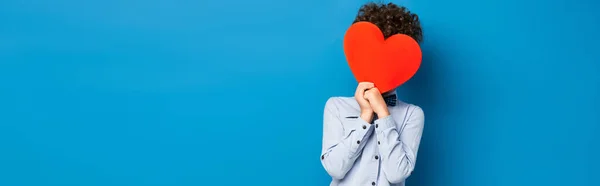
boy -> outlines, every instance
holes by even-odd
[[[397,100],[395,89],[382,94],[371,82],[359,82],[354,97],[332,97],[327,101],[324,111],[324,122],[321,161],[325,169],[332,178],[331,186],[357,186],[361,185],[404,186],[405,179],[411,174],[414,169],[418,149],[424,125],[424,113],[420,107]],[[385,4],[367,3],[360,8],[354,23],[361,21],[368,21],[378,26],[386,38],[396,34],[405,34],[410,36],[418,42],[422,41],[422,33],[418,16],[413,14],[404,7],[398,6],[392,3]]]

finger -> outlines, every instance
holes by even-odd
[[[368,89],[373,88],[373,83],[367,82],[361,82],[357,87],[355,94],[356,95],[360,95],[364,94],[364,91]]]
[[[381,92],[377,89],[379,88],[374,87],[368,90],[371,91],[374,93],[379,93]]]
[[[361,88],[360,85],[359,85],[356,90],[355,93],[355,97],[359,97],[359,98],[363,96],[364,92],[364,89]]]
[[[356,97],[358,101],[365,99],[364,97],[364,93],[360,93],[360,92],[356,94],[355,97]]]
[[[365,92],[365,96],[369,97],[369,99],[377,97],[380,97],[381,95],[380,91],[376,88],[373,88],[369,89],[369,90]]]
[[[362,82],[359,82],[359,83],[356,88],[355,95],[357,95],[363,90],[362,86],[363,86]]]
[[[372,88],[374,88],[373,84],[371,83],[368,83],[360,85],[358,89],[359,89],[360,92],[358,93],[364,94],[364,92]]]
[[[365,91],[363,95],[364,98],[368,100],[371,96],[372,97],[371,95],[372,89],[369,89]]]
[[[366,89],[373,88],[374,86],[374,84],[370,82],[361,82],[360,84],[359,82],[359,87],[363,88],[361,89]]]

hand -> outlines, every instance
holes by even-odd
[[[388,112],[387,106],[380,92],[377,88],[372,88],[364,92],[365,93],[364,98],[367,99],[370,104],[370,108],[378,115],[378,118],[382,118],[388,116],[389,114],[389,110]]]
[[[368,123],[370,123],[373,117],[373,110],[371,107],[369,102],[365,99],[364,94],[365,96],[365,91],[374,88],[374,84],[369,82],[360,82],[356,89],[355,96],[354,96],[360,107],[361,111],[361,115],[360,117]]]

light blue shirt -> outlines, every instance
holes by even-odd
[[[326,103],[324,111],[322,151],[321,162],[327,172],[332,178],[331,186],[404,186],[405,180],[414,170],[418,149],[424,126],[424,113],[420,107],[400,101],[393,107],[387,106],[391,116],[377,119],[371,124],[364,121],[360,116],[360,108],[354,97],[331,97]],[[397,94],[394,90],[391,94]]]

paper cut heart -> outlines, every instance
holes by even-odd
[[[394,89],[409,80],[417,71],[420,66],[422,58],[421,50],[417,42],[408,35],[401,34],[397,34],[385,39],[382,33],[377,26],[369,22],[358,22],[351,25],[345,34],[344,41],[344,51],[347,61],[352,72],[358,82],[373,82],[378,89],[383,93]]]

